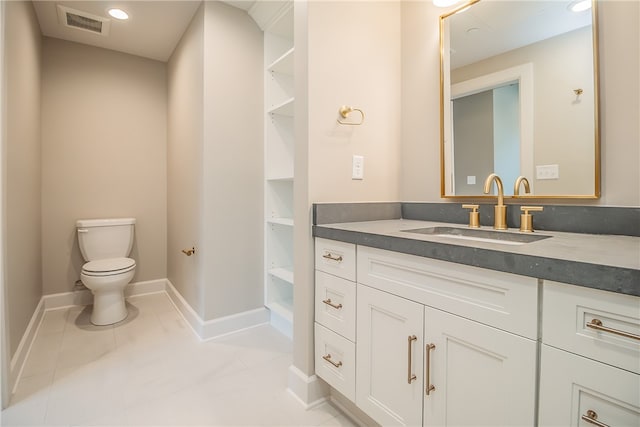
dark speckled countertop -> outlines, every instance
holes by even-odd
[[[464,226],[438,222],[398,219],[313,225],[313,236],[388,250],[538,278],[631,295],[640,296],[640,237],[612,235],[599,235],[537,230],[536,235],[546,235],[552,238],[519,245],[456,239],[444,236],[420,234],[403,231],[407,230],[439,226],[465,228]],[[511,229],[506,232],[520,233],[517,229]],[[493,230],[490,226],[481,228],[488,230]]]

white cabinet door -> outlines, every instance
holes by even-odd
[[[381,425],[403,425],[418,426],[422,424],[423,344],[423,305],[362,285],[358,285],[357,294],[356,397],[356,404]]]
[[[536,362],[537,345],[535,341],[456,316],[439,310],[425,307],[425,347],[432,344],[436,347],[426,350],[425,355],[424,426],[517,426],[534,425],[535,416]],[[426,395],[426,389],[430,384],[435,388]]]
[[[600,425],[636,427],[640,426],[640,375],[611,366],[543,344],[541,356],[539,426],[596,426]]]

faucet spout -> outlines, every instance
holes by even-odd
[[[487,194],[490,192],[493,181],[495,181],[497,187],[498,195],[498,204],[494,208],[494,229],[503,230],[507,230],[506,217],[506,207],[504,204],[504,196],[503,185],[502,181],[498,175],[493,173],[486,178],[484,185],[484,193]]]
[[[504,206],[504,196],[503,185],[502,181],[498,175],[493,173],[486,178],[484,185],[484,193],[486,194],[490,193],[492,181],[495,180],[498,192],[498,206]]]
[[[525,193],[529,194],[530,192],[530,184],[527,178],[523,176],[519,176],[516,180],[514,186],[514,196],[518,196],[521,183],[525,185],[524,186]]]

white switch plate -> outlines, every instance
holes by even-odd
[[[359,155],[354,155],[353,157],[352,168],[352,179],[355,180],[362,180],[364,175],[364,157]]]
[[[555,164],[550,165],[540,165],[536,166],[536,178],[539,180],[548,180],[559,179],[559,165]]]
[[[476,176],[467,176],[467,184],[470,185],[475,185],[476,183]]]

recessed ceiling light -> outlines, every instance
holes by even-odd
[[[129,18],[129,16],[124,10],[116,8],[113,8],[108,10],[109,15],[116,19],[123,20],[125,20]]]
[[[576,0],[569,4],[569,9],[574,12],[580,12],[585,11],[591,8],[592,4],[591,0]]]

